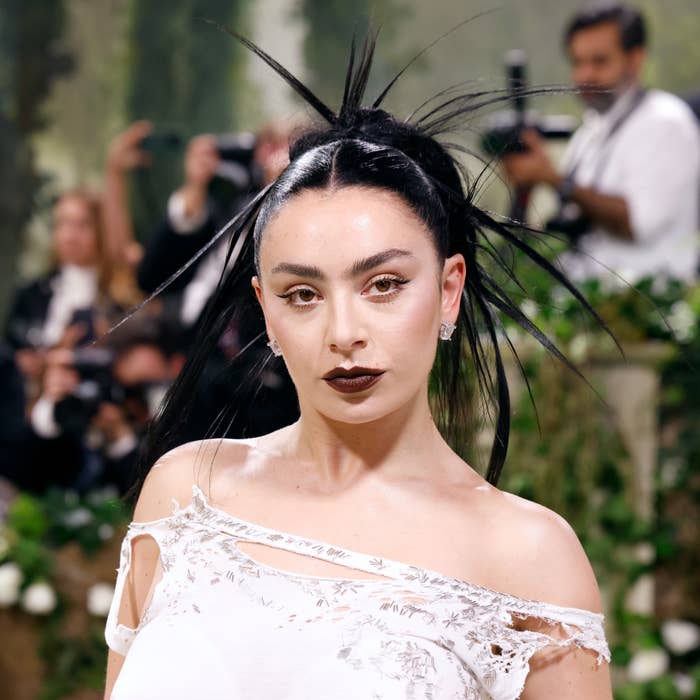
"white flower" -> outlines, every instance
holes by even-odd
[[[668,323],[675,337],[680,342],[691,340],[696,323],[696,318],[691,308],[686,301],[681,300],[676,302],[671,306],[670,313],[667,318]]]
[[[87,593],[87,609],[90,614],[101,617],[106,617],[109,612],[114,594],[115,589],[113,585],[106,583],[97,583],[90,587]]]
[[[660,481],[662,486],[666,488],[673,488],[677,483],[682,470],[686,467],[684,461],[681,457],[675,456],[673,457],[669,457],[662,461],[660,472]]]
[[[91,522],[94,518],[92,512],[86,508],[80,507],[68,512],[64,517],[64,523],[68,526],[74,528],[81,527]]]
[[[15,604],[19,598],[19,590],[23,577],[21,569],[13,562],[8,562],[0,566],[0,607],[5,607]]]
[[[652,615],[654,607],[654,580],[651,575],[647,574],[638,578],[626,594],[625,599],[625,607],[630,612],[641,615]]]
[[[669,657],[666,651],[661,648],[655,648],[651,649],[643,649],[634,654],[627,668],[628,677],[630,681],[642,683],[650,681],[662,675],[668,670],[669,664]]]
[[[53,611],[57,602],[56,595],[52,587],[46,582],[41,581],[31,584],[24,592],[21,599],[21,606],[28,612],[37,615],[46,615]]]
[[[571,297],[571,293],[562,286],[561,285],[557,285],[552,288],[550,295],[551,300],[555,306],[560,307],[565,305],[569,301]]]
[[[696,686],[696,682],[690,675],[682,673],[673,673],[672,678],[673,682],[678,692],[681,697],[690,697],[694,694]]]
[[[662,295],[668,292],[670,280],[668,274],[659,273],[654,276],[652,283],[651,288],[652,293],[656,295]]]
[[[628,283],[633,285],[635,274],[629,270],[620,270],[618,274],[608,271],[604,272],[599,279],[601,293],[608,295],[613,295],[628,287]]]
[[[682,655],[700,646],[700,626],[688,621],[677,619],[671,619],[664,622],[661,627],[661,633],[663,641],[667,649],[675,655]]]
[[[589,338],[584,334],[578,334],[569,342],[569,355],[574,362],[580,362],[585,358],[591,345]]]
[[[640,542],[634,548],[636,559],[641,563],[646,565],[651,564],[655,559],[656,553],[652,544],[648,542]]]
[[[111,525],[107,523],[102,523],[98,528],[98,535],[101,540],[107,540],[111,538],[114,533],[114,529]]]
[[[539,307],[537,303],[530,299],[526,299],[520,306],[520,311],[526,316],[532,319],[532,318],[536,317],[539,311]]]

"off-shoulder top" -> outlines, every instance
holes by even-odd
[[[598,665],[609,658],[601,613],[519,598],[409,564],[365,554],[254,524],[212,506],[195,483],[190,503],[182,509],[175,499],[172,515],[157,520],[131,523],[122,543],[115,593],[104,631],[108,646],[125,657],[110,700],[143,700],[152,698],[225,700],[383,700],[430,699],[514,700],[522,694],[532,654],[546,647],[579,647],[594,651]],[[118,613],[132,554],[132,539],[141,535],[151,535],[159,546],[162,574],[135,630],[117,622]],[[339,578],[297,574],[258,562],[239,549],[238,542],[260,543],[374,574],[376,578]],[[546,632],[516,629],[515,621],[527,618],[542,619]]]

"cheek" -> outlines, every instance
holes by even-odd
[[[426,340],[430,338],[436,323],[436,317],[439,312],[439,298],[435,289],[429,288],[426,283],[420,290],[416,289],[414,294],[392,314],[388,314],[383,330],[382,335],[393,342],[394,347],[402,354],[410,355],[419,352],[421,347],[426,345]]]
[[[97,237],[94,229],[88,226],[83,226],[78,229],[77,239],[81,248],[82,249],[87,252],[92,252],[96,250],[97,246]]]
[[[54,231],[53,238],[53,247],[58,254],[64,254],[71,250],[71,237],[64,227]]]

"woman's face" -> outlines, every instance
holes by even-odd
[[[81,266],[95,265],[98,258],[98,251],[97,232],[93,215],[90,206],[82,197],[69,195],[61,198],[54,207],[53,216],[53,246],[60,265],[70,264]]]
[[[277,340],[299,397],[302,412],[314,410],[332,420],[350,423],[374,421],[425,395],[428,377],[435,358],[440,322],[456,320],[465,276],[464,257],[454,255],[441,266],[429,231],[400,197],[380,189],[352,186],[333,191],[307,190],[291,198],[274,216],[263,232],[260,250],[260,276],[251,281],[263,309],[269,337]],[[381,372],[377,379],[329,380],[323,377],[336,368],[344,370],[355,367],[367,368],[372,373]]]

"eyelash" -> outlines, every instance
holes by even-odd
[[[313,302],[300,303],[294,303],[292,300],[295,294],[306,291],[312,291],[310,288],[302,287],[290,291],[284,294],[275,295],[283,299],[287,305],[300,309],[313,306]],[[387,276],[376,279],[369,286],[373,286],[382,282],[390,282],[397,285],[405,285],[409,280],[403,278]],[[378,294],[378,296],[387,301],[396,296],[399,292],[398,286],[392,291]]]

